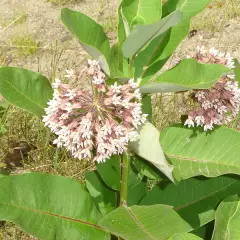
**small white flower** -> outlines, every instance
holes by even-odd
[[[189,116],[187,120],[185,121],[184,126],[186,126],[187,125],[190,129],[190,127],[194,127],[194,123],[192,117]]]

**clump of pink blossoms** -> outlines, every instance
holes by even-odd
[[[234,75],[226,75],[228,76],[221,77],[215,85],[211,89],[205,90],[194,90],[193,95],[194,102],[198,104],[198,108],[194,109],[188,114],[188,118],[184,123],[189,127],[200,126],[204,126],[204,131],[212,130],[214,127],[214,125],[222,125],[226,124],[236,117],[239,111],[240,103],[240,90],[236,81]],[[193,57],[197,60],[202,63],[214,63],[226,65],[230,69],[234,68],[234,64],[233,59],[229,54],[222,53],[213,48],[208,52],[203,48],[199,48],[197,54]]]
[[[66,147],[74,157],[80,159],[87,158],[98,162],[102,162],[109,158],[114,154],[121,154],[126,148],[129,141],[135,141],[138,136],[137,128],[145,123],[147,115],[142,113],[141,95],[137,86],[133,79],[129,80],[125,85],[120,85],[116,82],[109,87],[105,82],[105,75],[101,70],[98,62],[89,60],[87,73],[91,78],[92,91],[87,91],[77,88],[72,88],[67,84],[62,84],[59,79],[53,84],[54,92],[53,99],[49,101],[48,106],[45,110],[47,115],[42,118],[46,125],[58,136],[53,142],[59,147]],[[74,80],[76,77],[75,71],[68,71],[68,77]]]

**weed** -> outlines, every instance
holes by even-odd
[[[1,26],[5,28],[7,28],[14,25],[21,24],[27,20],[28,16],[28,14],[24,12],[20,12],[22,13],[18,13],[12,17],[1,21]]]
[[[10,40],[10,44],[14,47],[15,47],[17,51],[16,51],[19,56],[27,56],[35,54],[38,50],[39,44],[31,35],[26,35],[22,36],[15,36]]]

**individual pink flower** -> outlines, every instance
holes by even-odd
[[[42,118],[45,123],[57,137],[53,142],[59,147],[66,147],[69,152],[75,157],[79,159],[87,158],[98,162],[102,162],[109,158],[114,154],[121,154],[127,149],[128,141],[135,141],[138,136],[137,128],[146,122],[147,114],[143,114],[141,106],[141,95],[137,86],[133,79],[129,80],[125,85],[120,85],[116,82],[112,85],[108,86],[105,82],[105,75],[101,70],[98,62],[89,60],[87,72],[91,79],[92,91],[87,91],[77,88],[73,88],[67,84],[63,84],[57,79],[53,86],[54,90],[53,99],[48,102],[48,108],[45,109],[47,115]],[[73,78],[76,74],[72,71],[68,71],[68,77]]]

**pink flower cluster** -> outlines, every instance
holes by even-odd
[[[188,115],[188,119],[186,120],[184,125],[186,125],[189,127],[199,126],[203,126],[205,131],[212,130],[215,125],[221,125],[226,124],[235,118],[239,111],[240,103],[240,90],[236,81],[234,81],[235,77],[234,75],[226,75],[228,76],[221,77],[217,83],[210,89],[206,90],[194,90],[193,96],[194,102],[198,104],[197,108],[192,110]],[[233,58],[228,54],[221,53],[214,49],[212,49],[208,52],[205,51],[204,48],[199,48],[197,53],[195,57],[199,62],[206,63],[213,63],[222,64],[227,66],[231,69],[234,68]]]
[[[59,147],[66,147],[74,157],[80,159],[87,158],[98,162],[102,162],[109,158],[114,154],[121,154],[126,148],[129,141],[135,141],[138,136],[137,128],[145,123],[147,115],[142,113],[141,100],[141,95],[136,84],[132,79],[124,85],[120,85],[116,82],[110,86],[106,85],[105,80],[105,75],[101,70],[97,61],[88,60],[88,74],[91,78],[92,91],[87,91],[77,88],[72,88],[67,84],[62,84],[59,79],[53,84],[54,92],[53,99],[49,101],[48,106],[45,110],[47,115],[42,118],[46,125],[58,136],[53,142]],[[68,78],[74,78],[75,74],[73,71],[68,71]]]

